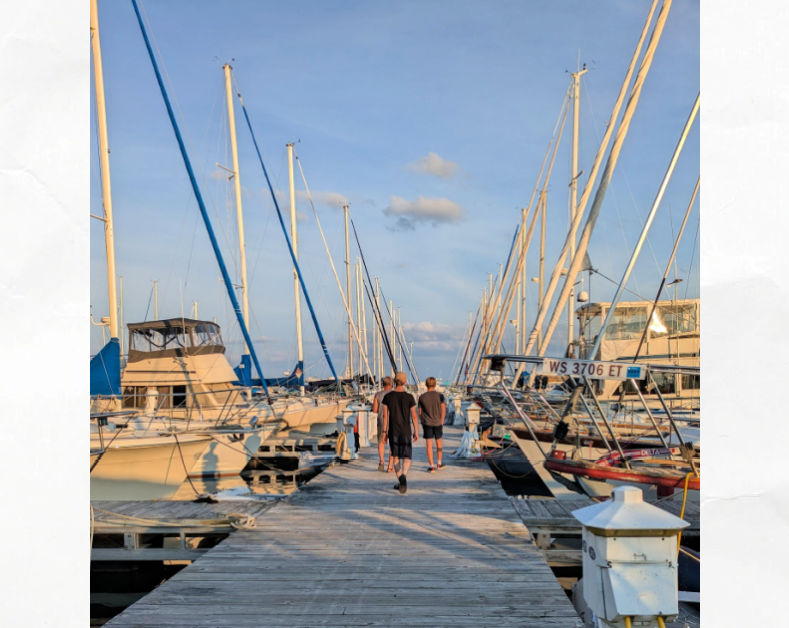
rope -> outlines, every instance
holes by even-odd
[[[188,474],[189,470],[186,466],[184,458],[182,452],[179,440],[178,439],[177,434],[173,434],[177,447],[182,464],[186,474],[186,478],[190,485],[196,496],[199,496],[200,494],[195,487],[191,479]]]
[[[688,488],[688,484],[690,477],[695,474],[692,470],[691,472],[687,473],[684,481],[683,500],[679,517],[684,520],[684,515],[686,504]],[[678,534],[678,553],[680,545],[682,536],[682,530],[680,530]]]
[[[700,558],[695,556],[686,550],[682,548],[680,548],[679,553],[683,554],[695,561],[699,563],[700,563]]]
[[[109,442],[105,445],[103,449],[98,455],[96,459],[90,468],[90,472],[92,472],[108,449],[109,447],[125,427],[119,427],[115,434]],[[98,429],[101,429],[100,425]]]
[[[180,518],[175,519],[161,518],[144,518],[106,510],[99,508],[95,508],[96,512],[111,515],[102,520],[106,523],[112,523],[120,525],[136,524],[163,527],[186,527],[209,526],[223,526],[228,524],[237,529],[251,529],[256,527],[256,521],[254,516],[244,513],[229,513],[223,518],[204,519]],[[93,514],[94,507],[90,507]]]
[[[336,442],[335,449],[336,456],[340,456],[345,448],[346,448],[347,438],[345,431],[341,431],[339,435]]]

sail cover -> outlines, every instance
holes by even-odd
[[[266,386],[277,386],[287,388],[297,388],[304,385],[303,368],[303,361],[298,361],[289,375],[279,378],[265,378]],[[251,378],[251,362],[249,354],[241,355],[241,363],[234,370],[238,378],[238,384],[245,386],[261,386],[260,378]]]
[[[120,358],[120,347],[118,338],[111,338],[108,343],[90,360],[90,396],[117,396],[121,395]]]

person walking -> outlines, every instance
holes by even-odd
[[[412,455],[412,442],[418,441],[418,424],[414,397],[403,389],[407,379],[405,372],[398,372],[395,377],[395,389],[389,392],[384,398],[382,402],[384,406],[384,432],[388,437],[391,458],[398,481],[394,486],[402,495],[407,491],[407,473],[410,467]]]
[[[372,411],[377,414],[377,441],[379,460],[378,471],[382,472],[385,470],[390,473],[393,469],[391,454],[391,450],[390,453],[388,467],[384,466],[386,440],[384,430],[384,406],[382,402],[384,397],[392,390],[392,378],[387,376],[382,379],[383,389],[377,392],[374,398]]]
[[[435,390],[437,382],[435,377],[428,377],[425,382],[428,391],[419,396],[418,409],[420,421],[423,427],[423,436],[425,440],[429,467],[428,471],[432,473],[445,466],[442,459],[442,448],[443,426],[446,413],[446,403],[443,395]],[[435,439],[436,447],[436,456],[437,466],[434,466],[433,447],[432,439]]]

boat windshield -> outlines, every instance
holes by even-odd
[[[137,329],[130,332],[129,350],[149,353],[168,350],[222,345],[221,333],[218,326],[210,323],[202,323],[194,326],[169,325],[162,327]]]
[[[653,316],[652,322],[650,326],[651,337],[656,337],[684,333],[690,333],[698,331],[696,304],[672,304],[658,306]]]
[[[641,306],[635,307],[622,307],[618,306],[611,317],[605,333],[605,338],[609,340],[627,340],[640,338],[646,325],[647,311],[646,307]]]
[[[649,324],[649,338],[665,337],[678,334],[699,332],[697,303],[661,303],[656,307]],[[647,323],[647,312],[652,308],[650,304],[629,304],[617,306],[605,332],[604,340],[639,340]],[[587,342],[593,342],[599,333],[604,319],[607,313],[607,308],[598,304],[590,304],[578,310],[580,333]]]

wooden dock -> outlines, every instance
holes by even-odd
[[[460,443],[461,428],[446,426],[444,439],[446,468],[429,475],[423,439],[417,442],[405,496],[393,490],[394,476],[377,471],[377,453],[374,447],[364,448],[359,459],[327,469],[302,489],[259,516],[254,530],[238,530],[165,583],[109,622],[107,626],[468,626],[581,627],[581,621],[487,464],[453,459],[449,455]]]

